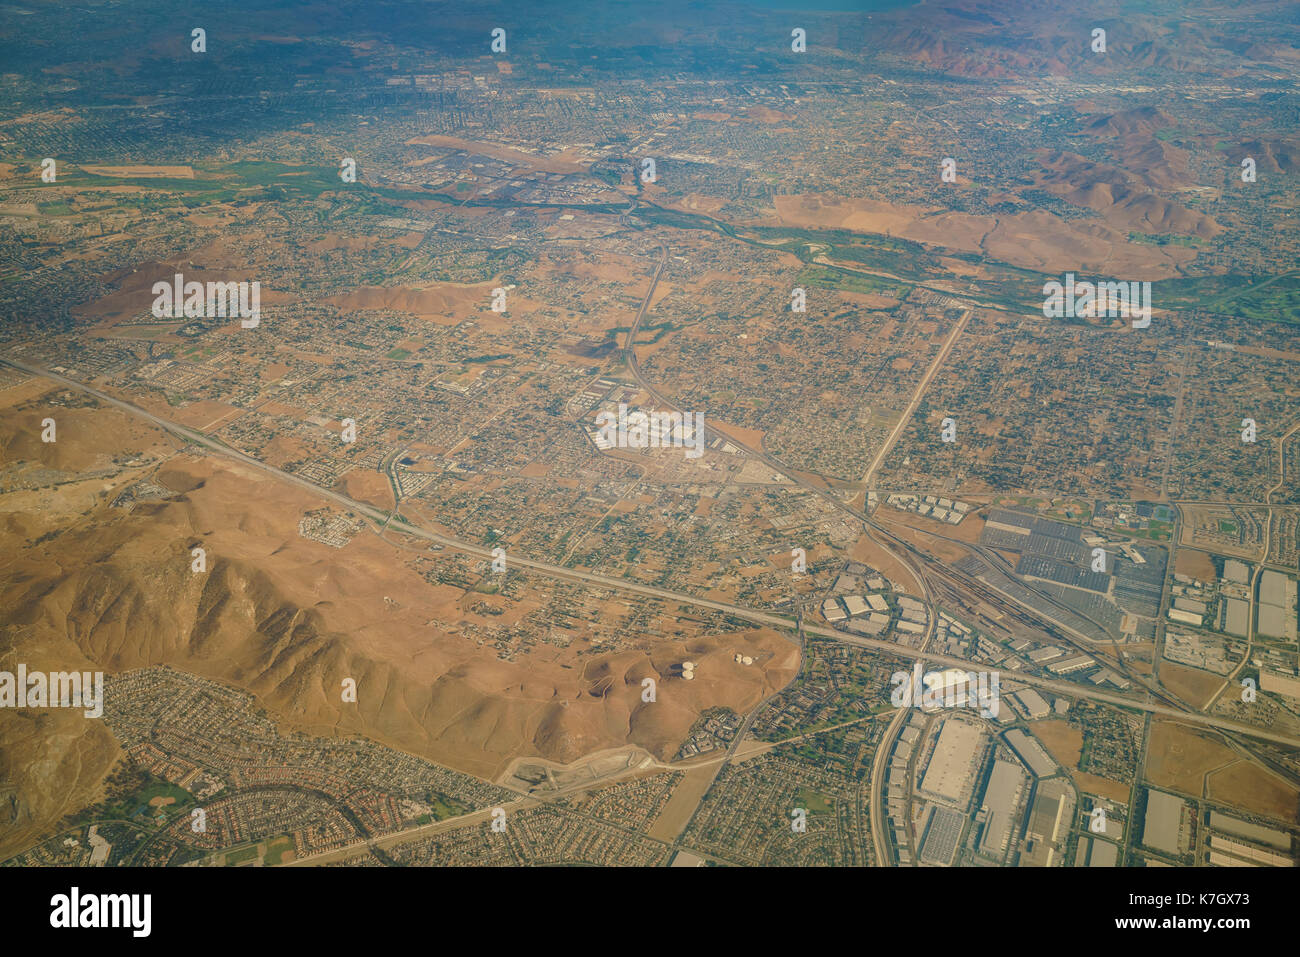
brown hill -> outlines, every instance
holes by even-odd
[[[1110,224],[1153,234],[1178,234],[1212,238],[1223,231],[1223,227],[1210,217],[1163,198],[1150,191],[1138,176],[1117,167],[1092,162],[1074,153],[1042,150],[1037,154],[1044,170],[1036,184],[1073,204],[1095,210]]]
[[[1275,138],[1264,140],[1257,139],[1243,142],[1238,145],[1223,147],[1231,154],[1233,164],[1239,164],[1242,158],[1249,157],[1255,159],[1257,171],[1276,173],[1280,172],[1293,173],[1300,169],[1300,140]]]
[[[86,718],[80,709],[23,710],[0,709],[0,848],[0,859],[4,859],[30,846],[51,831],[58,821],[100,800],[102,782],[123,752],[103,720]],[[33,670],[66,670],[76,667],[91,668],[91,662],[74,663],[64,654],[50,656],[28,643],[21,659]],[[0,655],[0,667],[13,672],[17,662]]]
[[[873,14],[867,49],[887,52],[953,75],[985,77],[1044,75],[1107,75],[1154,68],[1171,74],[1238,75],[1255,60],[1283,66],[1295,57],[1283,44],[1255,44],[1248,51],[1230,35],[1210,27],[1126,5],[1107,3],[1082,8],[1068,0],[1039,0],[1033,3],[1007,3],[996,0],[948,0],[941,4],[921,4]],[[1214,3],[1197,9],[1202,16],[1241,17],[1240,5]],[[1092,29],[1106,29],[1107,49],[1102,55],[1091,50]]]
[[[1180,189],[1195,185],[1188,172],[1188,152],[1159,138],[1157,133],[1173,126],[1173,120],[1157,107],[1142,107],[1094,117],[1082,127],[1083,136],[1115,141],[1109,151],[1117,164],[1152,189],[1165,191]]]
[[[111,319],[149,312],[155,299],[152,288],[157,281],[173,281],[175,274],[181,273],[186,281],[211,282],[228,282],[255,281],[259,278],[250,269],[224,265],[209,265],[198,259],[192,260],[187,258],[164,262],[146,262],[133,269],[118,270],[104,277],[104,281],[113,287],[113,291],[106,295],[73,308],[72,312],[78,316],[97,316]],[[280,304],[293,301],[292,295],[260,285],[258,286],[261,306]]]
[[[328,298],[323,301],[344,310],[388,310],[406,312],[424,318],[441,319],[447,322],[455,322],[472,316],[488,301],[494,284],[490,282],[471,286],[444,284],[426,288],[362,286]]]
[[[1129,242],[1127,227],[1120,230],[1102,221],[1068,222],[1042,209],[997,216],[951,211],[939,213],[935,208],[815,194],[774,196],[775,221],[784,224],[816,228],[838,228],[896,236],[937,247],[966,252],[977,252],[1018,267],[1054,273],[1071,269],[1105,269],[1122,262],[1127,276],[1136,279],[1156,280],[1178,274],[1178,266],[1194,257],[1194,251],[1180,246],[1154,246]]]
[[[1096,118],[1085,128],[1092,135],[1123,137],[1137,135],[1144,137],[1154,136],[1156,132],[1173,126],[1173,119],[1157,107],[1146,106],[1104,115]]]
[[[125,413],[109,408],[81,408],[42,402],[17,409],[5,409],[0,422],[0,467],[25,463],[37,464],[45,468],[73,473],[112,468],[115,460],[133,458],[160,440],[162,434]],[[51,417],[55,423],[55,442],[42,442],[43,421]],[[57,389],[46,394],[59,393]]]
[[[0,660],[117,671],[161,664],[244,687],[289,726],[320,734],[358,734],[485,778],[493,778],[516,756],[539,756],[565,764],[594,751],[636,743],[662,758],[671,758],[701,711],[721,705],[743,713],[790,680],[799,665],[797,648],[770,630],[758,629],[681,641],[646,638],[615,654],[501,661],[493,648],[461,636],[460,590],[429,584],[410,564],[412,554],[364,531],[341,550],[299,537],[298,518],[323,503],[311,493],[224,459],[177,457],[155,471],[132,470],[110,483],[89,510],[21,507],[22,516],[7,514],[11,497],[0,500],[0,626],[13,648]],[[51,748],[49,771],[8,777],[19,788],[6,815],[38,829],[52,824],[96,791],[111,761],[78,757],[87,753],[111,755],[105,724],[60,714],[41,727],[66,729]],[[130,511],[107,505],[122,487],[146,476],[178,493],[166,501],[139,503]],[[0,752],[12,749],[28,761],[39,736],[26,717],[0,725]],[[699,662],[699,678],[685,683],[673,669],[688,657]],[[190,548],[200,544],[207,550],[207,573],[190,571]],[[73,431],[64,453],[85,460],[95,450],[75,448],[88,430]],[[659,682],[655,704],[640,700],[643,677]],[[341,701],[345,677],[357,682],[357,703]],[[72,493],[62,486],[36,492],[49,501]],[[737,651],[755,658],[753,668],[735,664]],[[109,429],[100,428],[97,441],[111,441]]]

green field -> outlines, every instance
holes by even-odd
[[[469,807],[453,798],[443,794],[439,794],[428,799],[432,809],[432,814],[423,816],[426,820],[430,819],[439,821],[463,815],[469,811]]]
[[[263,859],[265,864],[272,866],[279,865],[286,854],[294,851],[294,844],[292,838],[285,836],[271,840],[268,846],[267,851]]]
[[[256,859],[259,855],[259,850],[258,846],[253,846],[234,851],[226,855],[225,860],[225,865],[235,865]]]
[[[1156,282],[1152,284],[1152,303],[1156,308],[1197,309],[1233,315],[1248,319],[1300,323],[1300,272],[1294,271],[1269,277],[1224,276],[1170,279]]]
[[[1168,540],[1172,534],[1173,527],[1172,523],[1162,522],[1152,519],[1149,523],[1148,527],[1144,532],[1147,538],[1158,541]]]
[[[896,298],[902,298],[908,290],[908,285],[876,277],[820,266],[810,266],[801,271],[797,280],[802,285],[821,286],[854,292],[875,294]]]
[[[797,794],[798,805],[806,810],[810,817],[829,813],[833,810],[833,799],[811,788],[800,788]]]
[[[1148,234],[1131,232],[1128,236],[1129,241],[1137,244],[1161,246],[1172,245],[1194,248],[1198,246],[1199,240],[1195,237],[1178,234]]]

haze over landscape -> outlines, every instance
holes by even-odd
[[[631,3],[222,2],[207,4],[5,2],[0,47],[0,862],[8,866],[975,866],[1020,867],[1294,866],[1300,837],[1300,227],[1300,7],[1256,0]]]

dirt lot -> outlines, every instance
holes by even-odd
[[[1072,726],[1065,720],[1045,720],[1033,723],[1032,728],[1033,733],[1044,745],[1056,760],[1068,769],[1076,769],[1082,748],[1082,732],[1079,728]]]
[[[1205,706],[1212,696],[1223,683],[1223,677],[1204,671],[1175,664],[1164,659],[1160,664],[1159,674],[1161,683],[1171,691],[1187,702],[1199,708]]]
[[[1210,582],[1217,579],[1210,553],[1193,550],[1185,547],[1178,549],[1176,554],[1175,571],[1192,577],[1203,582]]]
[[[1203,784],[1206,774],[1237,760],[1236,755],[1228,748],[1210,737],[1169,721],[1153,721],[1146,763],[1146,779],[1149,784],[1199,797],[1203,795]]]
[[[1239,762],[1233,766],[1211,774],[1209,780],[1209,796],[1214,800],[1245,811],[1252,811],[1261,815],[1290,823],[1300,822],[1300,793],[1264,769],[1252,764]]]
[[[903,586],[909,594],[920,594],[920,589],[913,575],[893,553],[881,546],[865,533],[852,547],[850,554],[854,560],[863,562],[878,570],[890,581]]]
[[[1099,776],[1078,771],[1072,771],[1071,775],[1080,789],[1088,793],[1097,795],[1118,802],[1127,804],[1130,798],[1130,789],[1128,785],[1115,782]]]
[[[686,772],[684,779],[676,788],[647,833],[650,838],[664,841],[674,841],[687,825],[717,773],[717,765],[709,764]]]

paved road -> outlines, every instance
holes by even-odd
[[[879,866],[893,865],[892,856],[889,851],[887,831],[884,821],[887,816],[883,796],[883,782],[888,757],[892,752],[893,739],[899,734],[909,714],[908,709],[898,709],[877,745],[874,753],[870,779],[869,804],[869,818],[875,850],[875,863]]]
[[[484,808],[451,818],[444,819],[413,828],[355,841],[338,848],[304,856],[282,866],[317,866],[350,858],[364,851],[389,848],[393,846],[423,839],[445,831],[456,829],[480,821],[487,824],[492,816],[493,808]],[[509,816],[533,806],[540,802],[527,799],[521,799],[499,805]],[[229,854],[229,848],[221,852]]]
[[[887,744],[905,721],[905,712],[900,711],[891,723],[882,742],[878,745],[873,758],[868,813],[878,862],[884,862],[887,854],[887,840],[883,823],[884,809],[879,786],[889,748]],[[636,383],[662,405],[675,409],[675,404],[645,379],[640,370],[635,351],[635,338],[667,262],[667,248],[663,247],[663,256],[628,334],[623,351],[629,371]],[[839,511],[848,511],[868,529],[874,528],[900,544],[900,540],[876,526],[869,519],[823,489],[816,488],[761,449],[755,449],[725,434],[728,440],[784,477],[787,481],[829,500]],[[886,444],[867,472],[868,482],[885,454],[914,412],[931,380],[945,360],[971,314],[969,308],[962,315],[916,390],[908,407]],[[913,560],[914,549],[907,548],[897,556],[913,573],[922,590],[922,597],[928,611],[927,631],[920,646],[922,650],[929,644],[937,623],[937,608],[925,573]],[[727,761],[759,709],[749,712],[744,726],[728,752]],[[804,631],[841,639],[842,633],[805,626]],[[896,647],[880,641],[881,648]]]
[[[96,388],[68,377],[1,356],[0,363],[97,397],[105,403],[147,421],[186,440],[245,465],[267,473],[369,518],[379,527],[391,518],[389,512],[294,476],[183,425],[169,421]],[[796,629],[796,621],[787,616],[653,587],[578,569],[570,569],[512,554],[507,560],[510,567],[526,569],[561,580],[580,582],[723,612],[737,618],[780,629]],[[1300,737],[1281,734],[1215,716],[1185,712],[1166,706],[1081,685],[1029,675],[1007,676],[1007,680],[1047,689],[1066,696],[1087,698],[1174,718],[1192,724],[1222,729],[1292,747],[1300,747]],[[942,665],[973,669],[995,667],[981,662],[933,653],[877,639],[863,637],[805,624],[802,632],[888,653],[902,659],[920,659]],[[390,529],[484,559],[491,559],[491,548],[437,534],[411,524],[403,519],[392,517]]]

